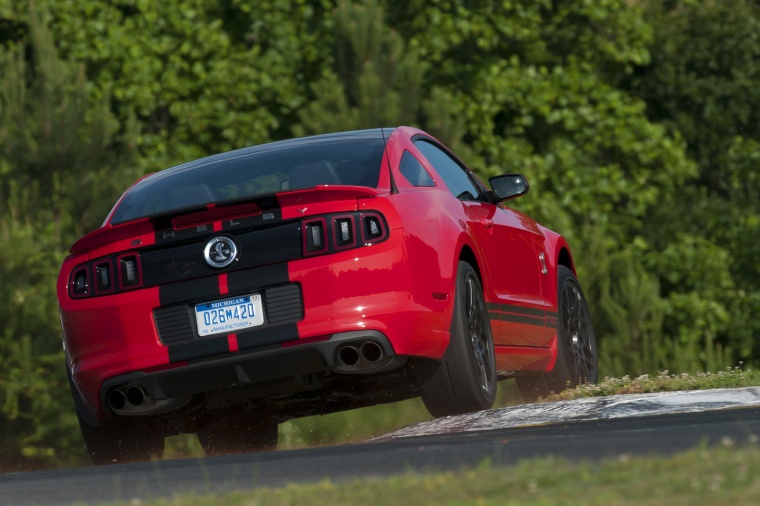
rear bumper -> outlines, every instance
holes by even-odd
[[[108,406],[107,395],[114,389],[136,387],[141,388],[148,398],[156,400],[173,399],[198,394],[237,388],[334,370],[343,373],[375,373],[393,369],[403,365],[407,359],[395,355],[392,347],[386,336],[376,331],[359,331],[335,334],[326,340],[316,342],[296,343],[291,346],[256,350],[240,353],[233,353],[200,360],[170,369],[149,372],[137,371],[117,376],[104,381],[99,392],[100,402],[106,412],[113,412]],[[367,343],[377,344],[383,351],[382,358],[370,361],[361,360],[354,366],[347,366],[338,359],[338,352],[344,345],[358,348]],[[97,418],[94,413],[88,413],[93,419]]]
[[[440,358],[448,345],[454,281],[433,279],[410,268],[403,230],[393,231],[387,241],[364,248],[185,281],[84,300],[72,300],[67,297],[65,284],[58,288],[66,352],[74,384],[86,410],[102,420],[107,406],[103,401],[109,389],[145,377],[147,393],[158,398],[171,398],[177,389],[183,392],[207,391],[219,384],[221,388],[276,379],[273,374],[289,377],[332,368],[334,362],[332,342],[342,335],[381,335],[386,356],[414,356]],[[194,304],[242,294],[261,293],[269,300],[268,288],[296,285],[302,290],[303,316],[299,321],[271,322],[267,313],[267,325],[235,334],[167,341],[157,330],[157,310],[185,305],[191,313]],[[207,377],[205,363],[233,364]]]

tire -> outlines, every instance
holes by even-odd
[[[585,297],[577,279],[567,267],[558,266],[558,307],[557,356],[554,369],[549,372],[537,375],[519,376],[515,379],[525,402],[534,402],[541,397],[583,384],[596,383],[598,379],[598,358],[594,331]]]
[[[488,409],[493,405],[496,394],[496,371],[494,347],[490,324],[481,286],[475,271],[469,263],[460,261],[458,267],[453,315],[451,326],[451,339],[442,361],[425,360],[421,359],[414,363],[422,399],[431,415],[438,417]]]
[[[82,435],[89,454],[95,465],[103,465],[117,463],[127,463],[160,460],[163,455],[164,445],[164,435],[149,424],[143,424],[131,420],[127,421],[114,421],[98,426],[90,426],[79,416],[79,422]]]
[[[74,384],[69,368],[67,366],[67,377],[77,413],[81,434],[92,461],[95,465],[104,465],[116,463],[128,463],[162,459],[164,447],[164,434],[154,426],[152,422],[139,422],[134,419],[110,421],[104,424],[95,425],[96,419],[85,412],[82,400]]]
[[[278,424],[275,418],[267,416],[256,419],[230,411],[221,414],[221,419],[197,433],[198,439],[207,456],[215,456],[256,452],[276,449],[278,440]]]

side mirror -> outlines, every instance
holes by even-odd
[[[489,183],[493,189],[493,193],[498,201],[502,201],[518,197],[527,193],[529,189],[528,183],[525,177],[521,174],[513,173],[515,174],[507,174],[493,177],[489,179]]]

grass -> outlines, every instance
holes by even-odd
[[[297,505],[308,506],[379,505],[402,504],[406,506],[439,505],[625,505],[693,505],[760,504],[760,449],[755,435],[748,447],[737,449],[732,441],[724,441],[723,447],[711,448],[704,447],[670,457],[629,457],[622,455],[615,459],[598,462],[574,463],[563,459],[547,458],[526,460],[508,468],[492,468],[486,461],[477,468],[453,473],[418,474],[409,472],[384,479],[374,478],[338,483],[325,480],[316,484],[294,485],[274,489],[264,488],[221,496],[187,495],[145,503],[151,506],[218,506]]]
[[[643,375],[633,378],[626,376],[622,378],[604,378],[601,382],[591,385],[584,385],[549,396],[544,400],[548,401],[565,400],[621,394],[644,393],[689,390],[701,390],[721,388],[732,388],[754,386],[760,386],[760,371],[744,370],[737,367],[714,373],[709,372],[689,373],[670,375],[668,371],[662,371],[657,376]]]

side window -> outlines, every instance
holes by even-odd
[[[427,171],[414,155],[408,151],[404,151],[401,160],[399,168],[400,171],[410,184],[417,187],[434,187],[436,185],[432,178]]]
[[[433,166],[440,176],[452,194],[456,197],[463,200],[475,200],[480,196],[480,192],[471,180],[463,167],[461,166],[446,153],[434,145],[424,140],[418,140],[414,144]]]

